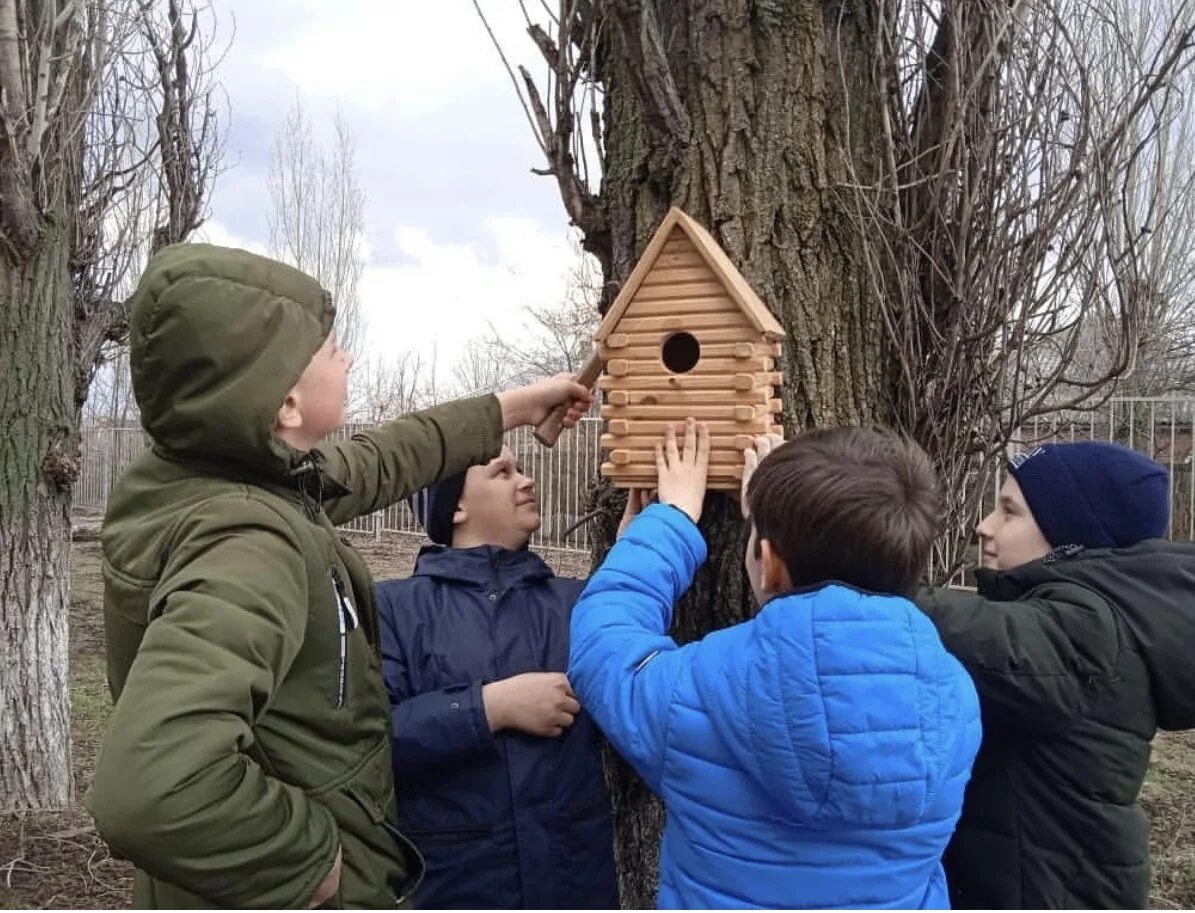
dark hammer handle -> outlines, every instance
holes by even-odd
[[[534,437],[544,446],[550,448],[554,446],[564,428],[564,419],[572,403],[566,402],[556,407],[534,429]],[[578,383],[590,389],[595,385],[606,362],[596,349],[573,379]]]

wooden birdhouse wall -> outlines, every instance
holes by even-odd
[[[776,369],[782,331],[718,249],[722,262],[711,264],[710,245],[717,249],[712,239],[680,212],[672,212],[663,234],[652,242],[624,291],[629,299],[615,302],[597,338],[607,365],[598,387],[606,394],[602,414],[609,424],[601,442],[610,455],[601,472],[618,487],[650,487],[656,484],[655,448],[670,422],[680,424],[689,416],[708,423],[711,437],[710,488],[736,491],[741,483],[743,452],[755,436],[775,429],[781,406],[774,389],[782,380]],[[742,305],[744,291],[765,317]]]

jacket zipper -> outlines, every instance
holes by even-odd
[[[347,595],[343,581],[337,569],[333,567],[331,572],[334,590],[334,595],[337,605],[339,641],[339,658],[336,709],[343,709],[347,699],[347,684],[348,636],[359,624],[358,617]]]

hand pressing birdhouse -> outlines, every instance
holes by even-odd
[[[710,489],[738,490],[742,476],[743,452],[756,435],[781,431],[776,425],[781,406],[775,390],[783,379],[776,369],[783,329],[707,231],[679,209],[670,210],[594,335],[605,369],[597,384],[606,394],[602,415],[609,422],[601,443],[610,455],[600,471],[619,488],[648,488],[656,486],[655,444],[662,440],[667,425],[691,417],[708,424],[711,442]]]

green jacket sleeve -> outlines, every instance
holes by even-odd
[[[453,402],[405,416],[374,429],[355,434],[349,442],[324,444],[319,448],[329,475],[349,489],[349,494],[326,500],[324,506],[330,520],[338,525],[393,504],[415,491],[497,456],[502,445],[502,422],[500,406],[496,397],[487,395]]]
[[[251,759],[255,721],[263,712],[300,648],[305,631],[308,584],[299,546],[281,519],[267,506],[240,495],[213,499],[184,518],[176,532],[170,558],[150,603],[150,621],[112,716],[87,801],[101,837],[150,875],[199,895],[220,907],[255,908],[306,907],[320,881],[329,872],[339,845],[338,829],[329,810],[307,798],[302,790],[275,779]]]
[[[991,601],[975,593],[937,588],[922,590],[916,599],[921,609],[933,620],[945,646],[968,670],[976,685],[985,718],[1008,726],[1035,731],[1058,731],[1083,714],[1090,700],[1114,677],[1120,646],[1115,614],[1104,599],[1087,588],[1072,583],[1047,584],[1033,590],[1030,598],[1012,602]]]

